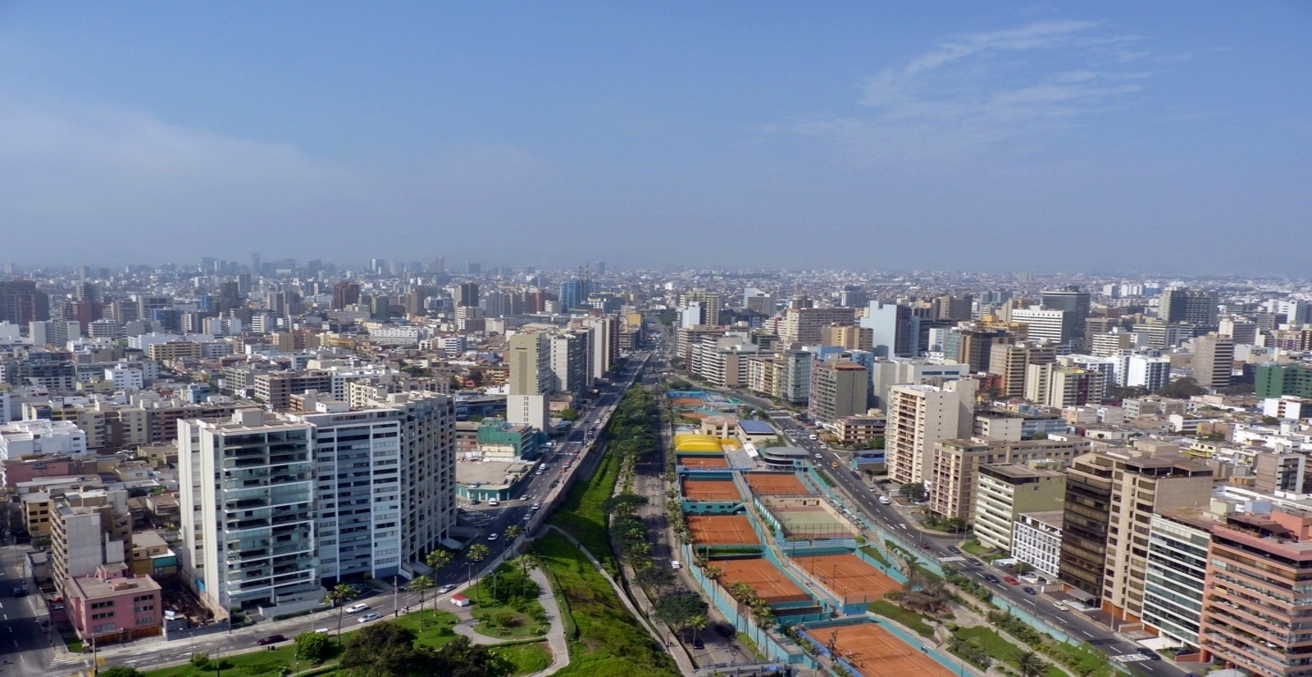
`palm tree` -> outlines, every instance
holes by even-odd
[[[520,535],[522,529],[517,525],[511,525],[505,528],[505,537],[512,541]]]
[[[483,561],[490,554],[490,550],[484,543],[476,543],[469,548],[466,554],[467,559],[475,563]],[[475,595],[478,595],[477,587],[475,587]]]
[[[1017,656],[1017,666],[1023,677],[1037,677],[1045,672],[1048,666],[1039,656],[1038,654],[1032,651],[1024,651]]]
[[[452,553],[447,550],[438,548],[432,551],[426,556],[425,561],[426,565],[432,569],[436,570],[440,569],[449,564],[453,557]]]
[[[421,606],[419,619],[419,630],[421,634],[423,630],[423,621],[426,601],[425,596],[426,592],[435,586],[433,579],[426,575],[421,575],[412,580],[410,587],[414,590],[419,592],[421,600]]]
[[[355,592],[348,584],[340,583],[328,592],[327,597],[330,602],[337,606],[339,610],[338,629],[337,638],[340,646],[341,641],[341,628],[345,602],[353,598]]]
[[[699,632],[705,629],[709,626],[709,621],[704,615],[698,614],[689,619],[687,626],[693,630],[693,637],[695,638]]]

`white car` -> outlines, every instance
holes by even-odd
[[[369,605],[363,603],[359,603],[346,608],[346,613],[352,614],[361,612],[370,608]]]
[[[437,594],[445,594],[455,590],[457,586],[454,584],[446,584],[437,589]]]
[[[497,541],[499,537],[499,534],[494,532],[489,535],[487,540],[490,541]]]
[[[818,453],[815,453],[814,456],[817,459],[821,459],[823,458],[822,454]]]
[[[370,613],[360,617],[357,622],[362,624],[377,620],[382,618],[382,615],[377,613]]]
[[[883,505],[887,505],[891,504],[891,500],[889,497],[880,495],[878,501]]]

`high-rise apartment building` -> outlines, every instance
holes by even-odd
[[[813,420],[820,423],[832,423],[843,417],[865,413],[868,408],[867,400],[869,379],[867,370],[863,365],[846,361],[823,361],[814,363],[808,405],[808,413]]]
[[[1199,647],[1199,632],[1202,614],[1211,528],[1217,520],[1205,510],[1189,509],[1174,509],[1155,514],[1151,517],[1144,592],[1143,623],[1161,635],[1195,648]]]
[[[1308,597],[1308,581],[1312,579],[1312,515],[1299,511],[1272,509],[1269,504],[1254,502],[1244,511],[1225,516],[1224,523],[1212,526],[1207,559],[1206,596],[1199,633],[1203,660],[1219,659],[1255,675],[1266,677],[1305,677],[1312,673],[1312,651],[1309,647],[1308,618],[1312,616],[1312,597]]]
[[[557,392],[580,393],[592,386],[592,377],[588,370],[588,333],[568,331],[554,334],[549,337],[550,351],[550,366],[554,379],[553,390]]]
[[[941,439],[935,446],[930,485],[930,505],[932,510],[947,518],[974,519],[980,484],[980,469],[987,465],[1015,465],[1051,468],[1062,468],[1075,456],[1087,451],[1091,444],[1086,440],[1078,437],[1073,439],[1009,440],[982,438]],[[1051,510],[1058,506],[1055,502],[1030,509]]]
[[[1037,470],[1014,464],[987,464],[979,466],[973,517],[974,533],[981,544],[1011,553],[1014,527],[1023,513],[1052,512],[1060,506],[1065,494],[1065,474],[1052,470]]]
[[[821,344],[829,346],[837,346],[851,350],[871,351],[873,331],[869,328],[847,325],[833,325],[821,329]]]
[[[38,290],[35,281],[25,280],[0,281],[0,322],[7,322],[25,327],[29,322],[50,320],[49,298],[46,293]]]
[[[940,440],[968,437],[973,426],[972,411],[978,384],[973,378],[944,383],[942,387],[926,385],[897,385],[890,388],[888,398],[886,433],[886,461],[889,475],[896,483],[931,482],[935,447]]]
[[[774,315],[775,311],[775,301],[772,295],[755,288],[746,288],[744,292],[744,307],[748,310],[754,312],[759,313],[768,317]]]
[[[1256,369],[1256,381],[1255,394],[1257,398],[1277,398],[1288,395],[1304,398],[1312,398],[1312,367],[1299,364],[1280,364],[1272,362],[1259,365]]]
[[[204,603],[222,619],[231,608],[262,609],[268,615],[308,610],[324,598],[316,563],[314,431],[311,424],[276,419],[258,410],[241,410],[228,422],[209,422],[195,419],[179,421],[178,447],[184,570]]]
[[[832,325],[853,325],[855,317],[855,309],[840,307],[836,308],[791,308],[786,312],[780,336],[785,346],[799,345],[818,345],[821,341],[821,332],[824,327]]]
[[[1186,323],[1206,327],[1217,327],[1218,299],[1216,292],[1192,290],[1185,288],[1165,289],[1161,294],[1158,314],[1162,321],[1169,324]]]
[[[1067,472],[1065,514],[1060,572],[1062,581],[1101,601],[1104,609],[1123,619],[1142,619],[1150,521],[1153,514],[1167,509],[1197,507],[1208,504],[1214,473],[1204,464],[1177,456],[1127,450],[1123,452],[1094,452],[1076,458]]]
[[[34,346],[54,346],[62,350],[70,340],[77,339],[81,334],[81,326],[79,322],[61,321],[34,321],[29,323],[29,333]]]
[[[1194,339],[1193,358],[1194,377],[1199,385],[1211,389],[1225,388],[1231,384],[1234,365],[1234,338],[1210,333],[1205,336],[1200,336]]]
[[[529,425],[544,431],[547,427],[548,409],[547,396],[553,392],[556,376],[551,367],[551,347],[548,335],[540,332],[518,333],[509,339],[506,360],[510,369],[508,385],[507,420],[512,423]]]
[[[1152,393],[1170,383],[1170,358],[1136,354],[1126,357],[1126,373],[1124,385],[1128,387],[1143,387],[1148,393]]]
[[[1049,344],[1038,344],[1026,342],[1014,344],[996,344],[992,346],[988,372],[1001,376],[1001,398],[1024,397],[1028,365],[1052,364],[1056,359],[1056,346]]]
[[[697,303],[700,310],[700,324],[711,326],[719,326],[721,322],[720,318],[722,306],[722,298],[720,294],[703,290],[693,290],[682,295],[682,305],[687,306],[693,303]]]
[[[950,361],[969,365],[971,372],[989,372],[992,350],[994,345],[1015,343],[1018,338],[1008,331],[996,329],[983,329],[970,326],[964,326],[947,331],[943,348],[944,358]]]
[[[1061,408],[1100,402],[1105,389],[1105,376],[1099,371],[1073,367],[1063,367],[1055,363],[1028,365],[1026,377],[1025,398],[1037,403],[1052,407]]]
[[[365,575],[374,578],[388,578],[400,574],[401,556],[401,512],[402,506],[401,431],[404,415],[399,409],[385,408],[349,411],[342,407],[342,411],[289,416],[289,420],[313,425],[313,466],[316,477],[315,530],[320,578],[339,580],[343,577]]]
[[[467,282],[456,285],[455,292],[455,305],[459,307],[464,307],[468,308],[479,307],[480,297],[479,284],[472,282]]]
[[[340,310],[345,308],[350,305],[358,304],[360,300],[360,287],[357,283],[346,281],[340,281],[333,286],[331,308],[335,310]]]
[[[953,381],[968,377],[970,373],[969,365],[922,359],[896,358],[892,359],[877,359],[871,366],[872,406],[886,410],[888,406],[888,392],[895,385],[933,385],[938,386],[949,381]]]

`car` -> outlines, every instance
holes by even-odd
[[[312,632],[316,634],[326,635],[330,633],[329,628],[318,628]]]
[[[947,551],[953,554],[959,554],[962,552],[955,546],[947,546]]]
[[[672,560],[671,565],[672,569],[677,570],[681,569],[681,565],[680,561],[676,560]]]
[[[1023,592],[1030,595],[1036,595],[1038,591],[1034,588],[1029,586],[1023,587]]]
[[[890,505],[892,501],[888,496],[881,495],[878,499],[879,503],[883,505]]]
[[[458,585],[452,584],[445,584],[437,589],[437,594],[445,594],[450,592],[456,589]]]
[[[476,500],[470,500],[469,503],[472,506],[479,505],[481,501],[474,499]]]
[[[361,612],[366,610],[370,608],[368,604],[360,603],[346,608],[346,613],[353,614]]]
[[[531,520],[533,516],[533,512],[529,512],[524,515],[523,520],[524,521],[529,521]]]
[[[536,511],[540,509],[541,507],[540,503],[535,503],[531,506],[530,510]]]
[[[1141,647],[1136,649],[1137,653],[1150,659],[1151,660],[1160,660],[1161,656],[1155,651],[1146,647]]]
[[[28,591],[22,587],[14,587],[11,592],[12,597],[23,597],[28,595]]]
[[[489,499],[488,501],[488,505],[491,506],[498,506],[499,504],[499,500],[497,499]]]
[[[992,574],[985,574],[984,577],[985,580],[990,583],[996,584],[1000,582],[1000,579],[996,576]]]
[[[1010,585],[1019,585],[1019,580],[1014,577],[1010,576],[1005,576],[1002,580],[1006,583]]]
[[[695,638],[693,644],[693,649],[704,649],[705,647],[704,642],[699,638]]]
[[[497,541],[499,537],[499,534],[494,532],[489,535],[487,539],[489,541]]]
[[[1062,602],[1057,602],[1053,605],[1056,610],[1064,612],[1069,612],[1071,607]]]
[[[285,636],[278,634],[274,634],[268,636],[262,637],[257,640],[256,644],[262,646],[284,641],[286,640]]]
[[[376,620],[381,619],[382,615],[378,613],[371,613],[363,615],[359,618],[357,622],[362,624]]]
[[[821,459],[823,458],[822,454],[818,453],[815,453],[814,456],[817,459]]]

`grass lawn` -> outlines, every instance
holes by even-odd
[[[506,659],[514,665],[511,677],[531,674],[542,671],[551,666],[553,658],[545,642],[535,642],[501,646],[491,649],[494,653]]]
[[[519,639],[544,636],[549,629],[549,624],[536,622],[532,616],[535,609],[541,609],[541,605],[536,600],[532,600],[524,605],[525,611],[519,611],[509,605],[501,604],[489,606],[490,601],[481,605],[476,603],[471,609],[472,616],[480,621],[474,628],[475,632],[491,637],[507,639]],[[505,624],[503,614],[509,614],[509,622]],[[500,615],[503,620],[497,620]]]
[[[541,558],[563,601],[562,613],[569,615],[566,625],[570,642],[570,664],[556,674],[561,677],[672,677],[679,673],[672,659],[659,648],[638,621],[628,613],[609,584],[578,549],[559,533],[550,532],[533,543],[533,550]]]
[[[1024,650],[1002,638],[998,633],[990,628],[981,626],[959,629],[957,635],[983,649],[991,658],[1004,663],[1014,669],[1018,667],[1018,657]],[[1067,677],[1066,673],[1052,663],[1051,659],[1045,656],[1043,658],[1049,665],[1043,677]]]
[[[881,563],[886,567],[890,567],[893,565],[888,560],[878,549],[873,546],[865,546],[860,549],[866,554],[876,561]]]
[[[762,654],[754,640],[747,634],[743,632],[738,632],[736,637],[740,644],[745,648],[760,661],[765,661],[766,657]]]
[[[454,640],[457,636],[451,628],[461,621],[454,613],[428,608],[423,611],[423,633],[420,632],[420,615],[418,611],[393,619],[386,619],[410,630],[415,633],[417,645],[439,648]],[[344,641],[349,643],[349,635],[344,632],[345,637]]]
[[[867,605],[867,610],[897,622],[920,635],[928,638],[933,635],[934,628],[925,622],[924,617],[920,614],[903,608],[886,600],[878,600]]]
[[[596,471],[587,482],[574,482],[559,509],[550,517],[550,522],[563,529],[581,543],[614,575],[617,571],[616,564],[610,550],[605,512],[602,508],[603,503],[609,498],[618,476],[621,463],[617,455],[608,450],[601,460]]]
[[[277,649],[270,651],[266,650],[216,657],[211,653],[211,667],[206,670],[197,670],[194,666],[187,664],[145,672],[146,677],[212,677],[216,672],[212,664],[221,660],[223,671],[243,677],[278,677],[284,668],[296,668],[295,648],[291,641],[280,643]],[[299,667],[304,670],[314,666],[304,662]]]

